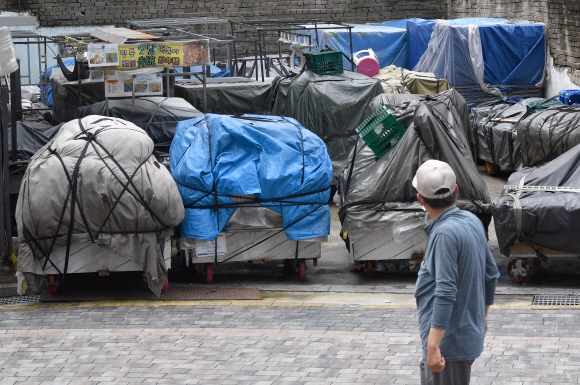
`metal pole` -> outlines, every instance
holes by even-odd
[[[206,114],[207,112],[207,100],[206,79],[207,81],[205,67],[204,65],[202,68],[203,76],[202,75],[203,92],[203,105],[204,109],[203,113]]]
[[[9,122],[8,115],[8,104],[9,96],[7,86],[0,86],[1,138],[2,154],[1,159],[2,165],[1,173],[2,189],[1,212],[3,217],[0,226],[1,235],[0,236],[0,250],[5,256],[9,256],[13,253],[12,244],[12,236],[10,206],[10,191],[9,168],[8,133],[8,126]]]
[[[18,149],[17,142],[17,121],[22,121],[22,109],[21,90],[20,67],[20,61],[21,60],[17,59],[19,69],[10,74],[10,95],[11,117],[11,142],[12,160],[15,161],[17,160],[17,153]]]
[[[355,71],[354,66],[353,50],[352,33],[352,27],[349,26],[348,28],[350,45],[350,53],[351,69],[353,72]]]
[[[258,30],[258,35],[259,53],[260,57],[259,66],[260,67],[256,66],[256,69],[260,68],[262,77],[262,82],[264,82],[264,60],[262,42],[262,37],[261,30]],[[258,78],[256,75],[256,80],[258,80]]]

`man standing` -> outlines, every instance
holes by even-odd
[[[423,350],[423,360],[421,364],[421,385],[469,385],[472,362],[482,353],[484,337],[487,330],[487,315],[489,307],[493,302],[499,272],[488,245],[484,229],[480,220],[471,213],[458,209],[455,204],[459,189],[456,183],[456,177],[449,164],[436,160],[428,160],[418,170],[411,184],[418,190],[417,198],[429,214],[433,221],[425,230],[429,237],[425,258],[419,271],[415,291]]]

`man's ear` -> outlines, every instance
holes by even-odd
[[[459,192],[459,188],[457,184],[456,183],[455,193],[457,199]]]
[[[424,206],[424,203],[422,201],[421,196],[418,192],[417,194],[417,198],[418,202],[422,205],[420,206]]]

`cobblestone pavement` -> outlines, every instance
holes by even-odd
[[[190,306],[179,305],[145,306],[82,304],[43,305],[0,310],[0,384],[109,384],[142,383],[193,384],[419,384],[420,347],[416,311],[412,306],[372,308],[361,308],[356,305],[284,306],[211,305],[207,304]],[[490,312],[490,326],[483,355],[474,362],[472,384],[523,385],[580,383],[580,314],[577,309],[537,310],[530,308],[513,309],[499,307]]]

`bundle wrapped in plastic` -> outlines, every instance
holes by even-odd
[[[416,191],[412,186],[412,180],[419,166],[429,159],[437,159],[448,163],[455,172],[459,188],[458,207],[476,214],[482,221],[486,229],[491,219],[491,199],[484,181],[479,174],[473,160],[468,138],[469,128],[469,121],[464,99],[454,90],[449,90],[432,98],[418,97],[414,95],[380,95],[369,107],[368,114],[379,105],[386,105],[402,125],[406,128],[406,132],[393,149],[377,160],[375,155],[363,141],[359,140],[351,155],[351,162],[342,172],[339,179],[339,191],[341,198],[341,205],[339,215],[342,225],[343,237],[355,242],[367,234],[397,222],[412,220],[417,223],[424,217],[424,212],[416,198]]]
[[[521,168],[522,164],[522,159],[521,148],[517,135],[516,126],[519,120],[525,117],[528,112],[528,104],[544,100],[540,98],[528,98],[517,102],[510,100],[505,101],[501,100],[487,103],[471,109],[471,124],[477,141],[476,152],[478,158],[490,163],[494,168],[488,168],[488,174],[493,175],[498,174],[500,170],[511,171]]]
[[[380,69],[378,74],[372,77],[381,81],[385,93],[405,93],[412,94],[433,95],[450,89],[449,82],[445,79],[437,78],[433,73],[412,71],[392,65]]]
[[[580,143],[580,106],[554,106],[536,114],[531,115],[518,123],[516,128],[518,139],[521,145],[523,166],[528,167],[539,166],[556,158]]]
[[[182,238],[197,240],[214,240],[225,227],[232,224],[262,228],[283,228],[289,240],[306,240],[326,236],[330,233],[329,190],[332,177],[332,165],[322,140],[304,128],[295,119],[260,115],[244,115],[237,117],[208,114],[179,124],[170,151],[171,172],[177,184],[185,205],[185,218],[180,228]]]
[[[494,223],[501,254],[509,256],[511,246],[516,242],[528,242],[536,245],[563,252],[580,253],[580,244],[578,240],[580,217],[580,195],[577,190],[580,185],[580,145],[570,150],[544,166],[537,168],[526,168],[512,174],[508,180],[501,197],[495,204],[493,210]]]
[[[40,277],[44,275],[47,268],[53,268],[60,274],[75,273],[68,270],[70,254],[82,244],[99,246],[97,254],[105,252],[128,259],[145,273],[151,290],[158,295],[167,278],[162,244],[184,217],[183,204],[175,183],[167,169],[152,156],[153,142],[142,129],[129,122],[120,119],[98,116],[89,116],[64,124],[56,135],[32,157],[22,181],[16,212],[16,217],[20,246],[17,269],[26,275],[30,288],[37,288]]]

